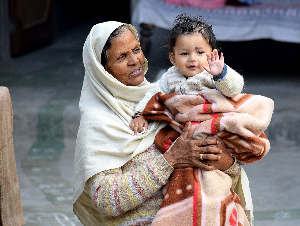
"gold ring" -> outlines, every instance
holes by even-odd
[[[200,154],[200,161],[204,160],[203,159],[203,154]]]

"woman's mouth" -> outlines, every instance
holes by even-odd
[[[130,75],[138,75],[144,70],[141,68],[138,69],[130,73]]]

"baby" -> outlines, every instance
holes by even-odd
[[[188,121],[192,121],[195,129],[192,137],[200,139],[215,134],[223,141],[227,149],[235,160],[232,166],[228,169],[223,171],[219,170],[208,171],[195,168],[175,169],[170,180],[171,186],[166,187],[165,198],[152,225],[161,225],[165,222],[179,222],[191,213],[201,212],[201,217],[192,216],[197,225],[229,225],[228,221],[233,225],[252,225],[253,217],[251,204],[242,206],[239,196],[244,198],[244,194],[236,194],[233,190],[238,182],[241,171],[238,163],[248,164],[261,160],[270,148],[269,142],[264,133],[271,119],[273,108],[273,101],[262,96],[249,94],[241,94],[244,84],[243,77],[224,63],[224,53],[218,54],[218,44],[211,26],[204,21],[202,17],[190,17],[183,14],[177,17],[173,28],[168,38],[169,58],[173,66],[169,68],[155,84],[154,88],[148,91],[143,99],[137,104],[133,118],[129,126],[135,134],[148,129],[148,122],[142,115],[152,120],[162,120],[170,124],[159,131],[155,138],[155,145],[164,153],[177,138]],[[190,194],[187,190],[186,180],[195,188]],[[179,196],[177,191],[185,191],[183,196]],[[177,215],[170,215],[172,207]],[[203,162],[203,153],[198,158]],[[225,224],[216,224],[217,219]],[[194,207],[187,211],[189,205]],[[211,222],[203,222],[211,218]],[[166,128],[172,126],[171,130]],[[185,208],[180,208],[181,204]]]
[[[224,96],[231,97],[241,93],[244,85],[243,77],[224,63],[224,57],[222,52],[219,58],[217,40],[212,30],[212,26],[205,22],[202,17],[196,17],[192,18],[183,14],[177,17],[174,23],[175,24],[168,38],[169,59],[173,66],[168,69],[156,83],[154,88],[148,92],[136,107],[134,115],[129,127],[134,131],[134,134],[148,129],[148,122],[140,114],[143,110],[150,99],[155,93],[159,92],[171,94],[174,93],[186,95],[196,95],[201,91],[207,89],[218,89]]]

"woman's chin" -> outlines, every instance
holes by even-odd
[[[140,74],[141,75],[131,77],[131,81],[129,85],[132,86],[137,86],[141,84],[144,80],[145,78],[144,73]]]

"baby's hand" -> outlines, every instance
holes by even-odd
[[[222,52],[220,58],[219,57],[218,52],[215,48],[210,54],[207,54],[206,53],[209,66],[203,66],[206,71],[210,73],[210,74],[214,76],[218,76],[222,74],[224,67],[224,57]]]
[[[140,117],[135,118],[131,121],[129,125],[132,130],[133,130],[135,135],[137,135],[137,132],[142,132],[143,130],[143,126],[147,132],[148,126],[148,121],[142,116],[138,116]]]

